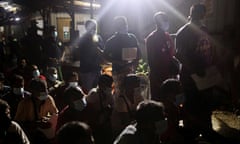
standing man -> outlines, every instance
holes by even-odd
[[[207,33],[207,29],[202,22],[204,19],[206,13],[206,9],[204,5],[200,4],[194,4],[190,9],[190,18],[188,23],[183,26],[177,33],[176,41],[177,51],[177,56],[182,64],[182,69],[180,77],[186,97],[184,107],[185,113],[186,115],[183,119],[184,127],[189,131],[188,136],[188,140],[194,139],[200,134],[212,143],[220,142],[224,140],[212,130],[211,115],[212,109],[211,104],[212,105],[211,99],[213,95],[213,85],[206,88],[202,88],[198,86],[198,82],[195,78],[202,79],[209,79],[208,72],[209,68],[214,65],[213,60],[213,50]],[[206,87],[207,83],[203,85]]]
[[[122,83],[123,78],[128,74],[133,72],[135,69],[138,63],[139,57],[140,59],[140,50],[139,48],[137,39],[135,35],[131,33],[128,33],[128,25],[126,17],[122,16],[119,16],[114,18],[114,22],[115,34],[108,39],[106,43],[104,53],[106,60],[112,62],[112,73],[115,84],[115,89],[116,95],[119,95]]]
[[[97,84],[100,74],[101,69],[100,64],[102,59],[101,58],[101,54],[103,50],[103,43],[102,39],[97,33],[97,21],[92,19],[87,21],[86,22],[85,24],[86,34],[81,37],[78,50],[79,50],[80,70],[80,79],[81,85],[85,93],[88,93],[90,89],[91,89],[97,86]]]
[[[171,61],[173,58],[174,53],[175,55],[175,51],[172,39],[171,39],[169,34],[165,31],[167,31],[169,27],[169,23],[168,16],[163,12],[156,12],[154,16],[154,20],[156,24],[156,29],[151,33],[150,33],[146,39],[146,46],[148,59],[148,63],[150,68],[150,76],[149,74],[151,93],[151,99],[156,100],[160,93],[160,87],[163,81],[171,77]]]

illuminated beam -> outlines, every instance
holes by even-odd
[[[91,3],[89,2],[78,1],[74,1],[74,5],[85,7],[91,8],[89,7],[91,7]],[[96,3],[94,3],[92,4],[93,8],[101,8],[101,5]]]

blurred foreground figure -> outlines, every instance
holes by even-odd
[[[1,124],[0,131],[0,144],[30,144],[30,143],[26,135],[22,129],[19,124],[11,120],[10,113],[10,108],[6,101],[4,101],[0,99],[0,126]]]
[[[81,86],[83,89],[85,93],[87,93],[93,88],[97,86],[97,84],[100,74],[101,67],[100,65],[102,62],[103,45],[103,41],[100,35],[97,34],[97,21],[92,19],[86,21],[85,26],[86,32],[80,39],[79,45],[78,52],[80,63],[80,78]]]
[[[68,123],[67,123],[61,127],[57,133],[57,144],[94,144],[94,139],[92,135],[92,133],[90,127],[86,124],[82,122],[77,121],[73,121]]]
[[[137,106],[136,117],[136,123],[130,125],[125,128],[122,132],[116,139],[113,144],[161,144],[160,137],[162,134],[167,128],[167,120],[165,120],[164,113],[164,107],[162,103],[153,101],[143,101]]]

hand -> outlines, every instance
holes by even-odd
[[[38,127],[44,129],[50,128],[52,125],[47,119],[42,119],[42,120],[37,122]]]

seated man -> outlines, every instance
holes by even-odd
[[[146,93],[148,82],[142,76],[134,74],[129,74],[123,78],[122,91],[120,96],[115,96],[114,99],[114,106],[112,116],[112,124],[113,132],[115,136],[119,134],[124,128],[134,120],[135,120],[135,114],[138,103],[148,98]]]
[[[30,90],[32,94],[32,96],[28,98],[24,99],[19,103],[15,117],[15,120],[21,123],[28,131],[31,135],[34,140],[38,141],[33,135],[41,128],[42,129],[47,129],[52,128],[55,132],[54,124],[49,122],[49,115],[51,118],[55,117],[58,112],[54,99],[49,95],[48,94],[47,88],[46,81],[40,80],[32,80],[31,84],[30,85]],[[53,137],[53,135],[44,135],[45,136],[44,138],[48,139]],[[45,142],[41,141],[38,142],[40,143],[44,143]],[[38,139],[40,140],[43,140],[43,138]],[[39,135],[37,134],[38,138]]]
[[[149,100],[145,100],[147,101],[140,102],[138,106],[137,105],[136,118],[136,123],[134,124],[128,125],[116,139],[113,144],[161,144],[160,137],[163,132],[167,129],[167,120],[165,120],[164,113],[164,106],[162,103]]]
[[[98,82],[98,87],[91,89],[89,93],[86,98],[87,103],[87,107],[89,111],[91,114],[90,122],[89,124],[93,130],[93,134],[95,141],[96,144],[103,144],[101,143],[108,144],[112,144],[112,134],[111,121],[111,117],[113,105],[113,97],[112,93],[113,79],[111,76],[104,74],[106,75],[101,75]]]
[[[58,117],[56,130],[57,130],[66,123],[72,121],[79,121],[86,122],[87,124],[88,119],[87,117],[92,114],[86,111],[86,107],[87,105],[85,97],[86,96],[80,87],[69,87],[69,88],[65,90],[64,97],[66,104],[67,105],[63,108]]]

